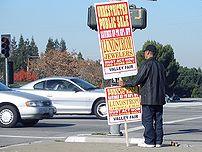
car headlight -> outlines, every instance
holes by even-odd
[[[42,107],[43,105],[43,103],[39,101],[28,101],[25,103],[27,107]]]

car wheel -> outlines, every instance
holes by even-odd
[[[96,116],[98,118],[102,120],[106,120],[107,118],[107,110],[106,103],[104,99],[100,100],[97,102],[96,103],[94,106],[94,113]]]
[[[39,120],[37,119],[24,119],[26,120],[21,120],[21,123],[25,126],[29,126],[29,127],[33,126],[38,123]]]
[[[0,108],[0,127],[6,128],[10,128],[15,126],[17,124],[18,120],[18,115],[19,117],[17,110],[14,106],[9,105],[5,105],[1,107]]]

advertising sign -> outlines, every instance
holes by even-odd
[[[106,101],[108,113],[108,124],[110,125],[124,123],[130,122],[141,121],[141,112],[140,97],[138,89],[138,87],[128,87],[126,88],[118,86],[116,87],[109,87],[105,89],[106,95]]]
[[[108,79],[120,77],[124,77],[134,75],[138,74],[137,73],[136,55],[135,55],[133,39],[132,32],[130,16],[128,2],[126,1],[121,1],[117,2],[95,3],[95,9],[98,29],[98,33],[100,49],[102,60],[102,65],[103,69],[104,79]]]

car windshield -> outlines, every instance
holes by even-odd
[[[11,89],[5,85],[1,83],[0,84],[0,91],[10,91]]]
[[[90,83],[80,79],[76,78],[71,78],[73,79],[69,79],[78,85],[85,90],[90,90],[97,89],[97,87],[91,84]]]

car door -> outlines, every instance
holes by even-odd
[[[71,114],[75,113],[76,114],[90,113],[91,111],[91,107],[89,107],[87,103],[90,100],[88,96],[85,96],[85,93],[78,87],[69,81],[65,80],[47,80],[45,84],[44,90],[47,92],[47,97],[51,99],[54,105],[57,109],[57,113],[60,114],[67,114],[67,113]]]

